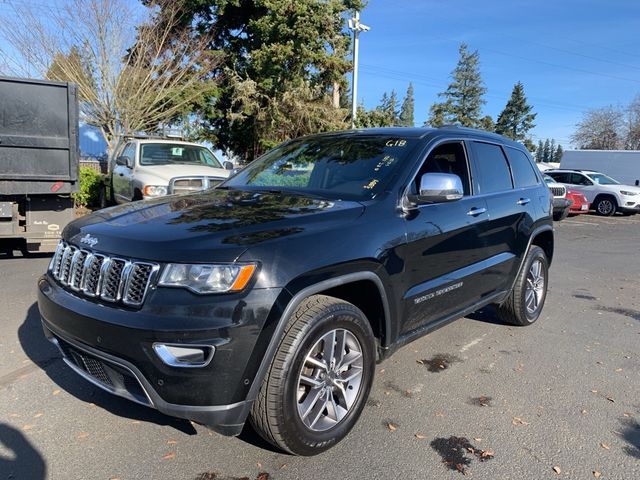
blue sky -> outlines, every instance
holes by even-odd
[[[409,82],[413,81],[416,98],[416,125],[421,125],[427,117],[430,105],[437,100],[437,94],[445,90],[458,59],[458,45],[463,42],[479,52],[481,73],[487,88],[485,112],[495,119],[506,103],[515,82],[522,81],[528,98],[537,113],[534,141],[546,137],[554,138],[566,147],[570,146],[570,137],[584,110],[609,105],[627,105],[640,91],[640,0],[516,0],[508,1],[486,0],[459,0],[454,2],[441,0],[371,0],[361,16],[361,21],[371,27],[371,31],[361,34],[359,97],[369,109],[376,106],[385,90],[396,89],[402,98]]]

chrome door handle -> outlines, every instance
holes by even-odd
[[[528,198],[520,198],[517,202],[518,205],[525,205],[529,203],[530,203],[531,200]]]
[[[467,215],[472,216],[476,216],[484,213],[488,210],[487,209],[483,207],[481,208],[473,208],[467,212]]]

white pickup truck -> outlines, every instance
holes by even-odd
[[[192,192],[211,188],[228,178],[234,165],[230,162],[221,163],[210,150],[199,144],[170,139],[130,138],[121,144],[110,159],[109,166],[110,200],[114,203],[123,203],[173,194]]]

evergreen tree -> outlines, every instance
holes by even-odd
[[[399,126],[414,127],[414,89],[412,83],[409,83],[405,97],[402,104],[400,113],[399,118]]]
[[[527,139],[527,135],[530,130],[535,127],[534,121],[536,114],[532,113],[533,107],[527,103],[522,82],[517,82],[514,86],[510,97],[504,109],[498,117],[495,129],[496,133],[500,134],[517,141],[523,142]]]
[[[490,115],[486,115],[481,119],[479,127],[481,129],[489,132],[493,132],[495,127],[495,123]]]
[[[544,143],[542,157],[542,161],[546,163],[549,162],[552,154],[550,146],[550,139],[546,139]]]
[[[432,127],[440,123],[453,123],[469,127],[481,127],[481,108],[486,102],[482,97],[486,91],[479,69],[479,55],[477,51],[469,52],[467,44],[463,43],[459,48],[460,57],[457,65],[452,74],[452,80],[445,92],[438,95],[446,101],[432,105],[428,122]]]
[[[204,120],[203,129],[219,148],[232,151],[244,161],[250,161],[266,150],[287,139],[315,132],[345,128],[348,112],[336,107],[332,92],[338,89],[341,95],[346,89],[346,73],[351,70],[351,61],[348,54],[351,41],[350,33],[345,27],[346,14],[353,9],[361,10],[365,3],[361,0],[298,0],[292,1],[258,0],[183,0],[166,1],[143,0],[147,4],[158,6],[161,11],[178,8],[181,14],[182,29],[192,29],[194,36],[210,38],[210,55],[220,59],[219,65],[211,72],[211,76],[220,79],[218,92],[204,103],[208,106],[201,114]]]
[[[397,93],[394,88],[391,93],[387,107],[385,111],[386,116],[388,120],[389,125],[392,126],[397,125],[399,121],[398,114],[398,98]]]
[[[553,162],[560,163],[563,155],[563,150],[562,146],[558,144],[553,157]]]
[[[543,162],[544,146],[542,140],[539,140],[538,144],[535,150],[535,159],[537,163]]]
[[[554,159],[555,155],[556,147],[555,139],[551,139],[549,146],[549,153],[547,162],[552,162],[556,161]]]

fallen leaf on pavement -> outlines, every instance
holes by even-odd
[[[615,400],[611,397],[606,397],[607,400],[613,403],[615,403]]]
[[[88,437],[89,435],[89,433],[85,432],[80,432],[77,436],[78,439],[83,439]]]
[[[581,412],[582,415],[584,415],[588,412],[587,411],[586,409],[582,409]]]
[[[418,439],[425,439],[426,437],[426,436],[420,433],[416,433],[415,436]]]
[[[256,463],[257,468],[261,470],[263,466],[261,466],[263,465],[259,462]]]
[[[387,428],[392,432],[397,430],[397,425],[391,422],[387,422]]]
[[[491,450],[483,450],[482,452],[481,450],[480,456],[481,460],[484,459],[490,459],[494,457],[494,452]]]
[[[439,411],[435,413],[435,416],[440,417],[444,417],[445,414],[444,411]]]
[[[167,443],[169,445],[174,445],[178,442],[175,440],[168,440]]]
[[[632,416],[628,413],[626,412],[622,414],[624,415],[622,416],[628,417]]]
[[[32,425],[26,424],[28,425],[24,425],[22,428],[23,431],[27,431],[33,428],[33,425]]]
[[[481,438],[477,437],[479,438],[474,438],[474,441],[479,442],[483,441],[482,440],[482,438]]]
[[[624,370],[621,368],[617,368],[619,369],[615,369],[615,372],[620,372]]]
[[[600,446],[605,449],[608,450],[610,449],[610,446],[604,443],[601,443]]]
[[[58,389],[55,390],[51,393],[54,395],[58,395],[60,392],[60,390]]]
[[[256,478],[256,480],[269,480],[270,477],[268,473],[264,472],[261,472]]]
[[[285,469],[288,465],[285,463],[281,465],[280,468],[281,469]]]
[[[598,390],[591,390],[592,393],[598,393]]]
[[[553,470],[556,474],[560,474],[561,472],[561,471],[560,467],[556,466],[555,467],[554,465]]]
[[[169,452],[163,456],[162,459],[165,460],[169,460],[175,458],[176,455],[175,452]]]
[[[599,471],[595,470],[594,472],[593,470],[593,475],[595,478],[599,478],[601,477],[601,473]]]
[[[518,417],[513,417],[512,424],[515,425],[523,425],[525,426],[530,424],[530,423],[525,421]]]

